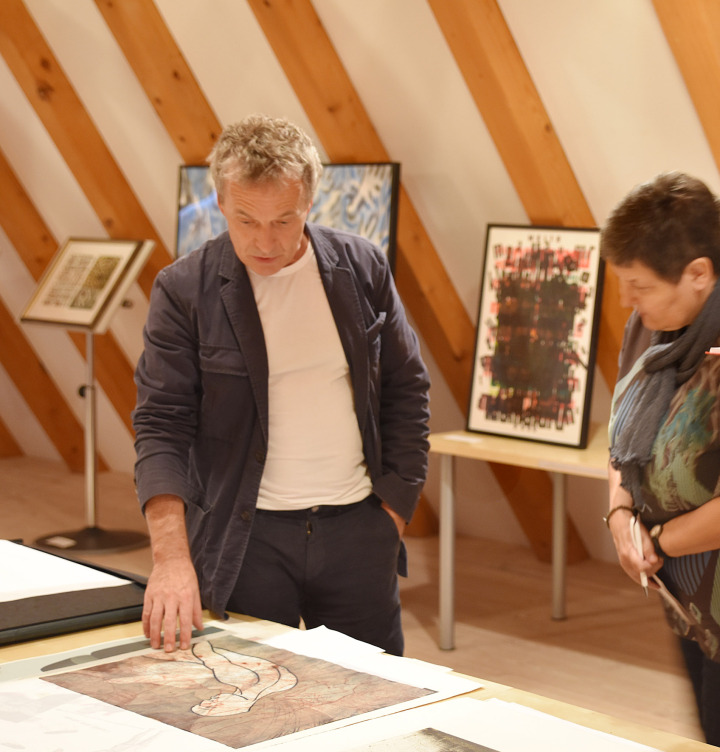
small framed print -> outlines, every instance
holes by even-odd
[[[602,293],[604,266],[599,253],[599,229],[500,225],[489,225],[487,230],[474,363],[467,424],[469,431],[547,442],[579,448],[586,447]]]
[[[133,240],[69,238],[60,248],[38,284],[36,290],[21,316],[21,321],[58,324],[73,329],[89,330],[95,333],[103,333],[108,327],[110,319],[130,286],[135,280],[155,245],[153,240]]]

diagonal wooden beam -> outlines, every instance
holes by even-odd
[[[682,75],[706,136],[716,164],[720,169],[720,99],[717,94],[720,86],[720,4],[715,0],[685,0],[681,3],[671,0],[652,0],[655,11]]]
[[[427,0],[434,14],[532,223],[573,227],[594,226],[595,222],[565,154],[496,0],[455,0],[451,4],[440,0]],[[493,470],[517,518],[539,558],[547,561],[552,523],[552,484],[546,473],[493,465]],[[624,320],[618,319],[614,281],[606,274],[606,291],[601,319],[598,365],[609,384],[614,383]],[[570,525],[568,541],[568,561],[576,561],[587,557],[587,551],[575,528]]]
[[[40,361],[4,303],[0,300],[0,361],[13,382],[70,469],[75,472],[82,472],[84,468],[84,437],[83,428],[67,404],[64,398]],[[105,468],[105,462],[99,461]]]
[[[0,51],[8,66],[67,163],[109,235],[115,238],[145,238],[155,240],[156,248],[137,279],[141,287],[148,296],[156,273],[172,259],[108,148],[22,0],[4,0],[0,5]]]
[[[533,223],[558,224],[564,226],[593,226],[594,221],[560,143],[501,12],[495,0],[454,0],[453,4],[439,0],[427,0],[448,43],[476,104],[491,134],[521,200]]]
[[[24,453],[10,432],[6,424],[0,418],[0,458],[23,456]]]
[[[221,126],[170,33],[167,29],[152,0],[129,0],[119,3],[108,0],[94,0],[186,163],[203,162]],[[466,404],[470,379],[470,364],[473,347],[472,326],[439,260],[405,191],[401,188],[399,240],[400,249],[396,273],[401,292],[436,360],[445,366],[445,376],[460,404]],[[339,114],[347,134],[339,139],[336,134],[337,118],[333,117],[324,123],[314,122],[326,150],[334,161],[387,160],[388,156],[361,108],[349,117]],[[342,67],[333,67],[327,74],[340,76],[343,88],[351,85]],[[315,18],[303,14],[299,18],[315,27]],[[402,248],[412,248],[412,255],[403,254]],[[188,120],[188,113],[192,113],[192,128]],[[309,33],[309,29],[303,28],[300,33]],[[428,299],[435,304],[428,307]]]
[[[427,0],[448,43],[476,104],[486,124],[531,222],[535,224],[574,227],[592,227],[596,224],[557,135],[496,0]],[[598,348],[597,363],[608,385],[613,386],[617,373],[617,362],[627,312],[620,309],[615,276],[609,270],[606,274]]]
[[[94,0],[117,41],[186,164],[204,163],[221,131],[220,122],[204,96],[190,68],[152,0]]]
[[[36,281],[41,277],[57,250],[58,244],[21,184],[4,155],[0,149],[0,194],[4,197],[0,204],[0,223],[17,252]],[[128,429],[132,431],[131,414],[135,401],[135,392],[132,367],[111,333],[95,336],[95,371],[97,380]],[[71,332],[69,337],[84,357],[86,340],[82,333]]]
[[[138,282],[148,297],[157,272],[171,260],[170,256],[69,81],[28,11],[21,0],[6,0],[0,4],[0,52],[101,220],[110,238],[149,238],[156,242],[155,250],[139,275]],[[109,395],[123,394],[120,412],[125,423],[129,424],[129,407],[135,399],[129,400],[127,390],[133,387],[120,351],[99,337],[96,365],[99,380]],[[74,449],[69,445],[60,454],[72,456]]]
[[[390,158],[312,5],[309,0],[248,0],[251,7],[330,159],[334,161],[386,161]],[[398,223],[398,253],[396,275],[398,287],[458,403],[465,411],[470,385],[474,347],[474,328],[406,191],[401,187]]]

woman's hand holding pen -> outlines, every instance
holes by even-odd
[[[630,524],[631,516],[630,512],[621,511],[613,515],[608,524],[611,532],[621,566],[631,579],[644,586],[643,573],[648,581],[648,588],[657,588],[651,577],[662,567],[663,561],[656,553],[647,529],[638,517],[636,524],[636,529],[639,534],[640,546],[636,545]]]

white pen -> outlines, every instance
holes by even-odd
[[[642,559],[644,559],[641,534],[640,525],[636,516],[632,516],[630,519],[630,530],[633,543],[636,550]],[[645,572],[640,573],[641,584],[647,597],[648,594],[648,579]]]

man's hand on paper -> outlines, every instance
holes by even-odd
[[[191,558],[185,525],[184,502],[179,497],[168,494],[154,497],[146,503],[144,511],[150,534],[153,559],[153,567],[146,590],[142,617],[144,633],[150,639],[152,648],[159,649],[163,643],[166,653],[176,649],[176,631],[179,624],[179,649],[189,649],[193,626],[202,630],[202,608],[197,577]]]
[[[163,645],[166,652],[173,652],[176,648],[176,631],[179,623],[179,649],[184,650],[189,648],[193,625],[197,630],[203,627],[201,603],[197,578],[194,568],[189,558],[180,556],[155,565],[149,579],[145,595],[142,619],[145,636],[150,639],[151,647],[158,649]]]

